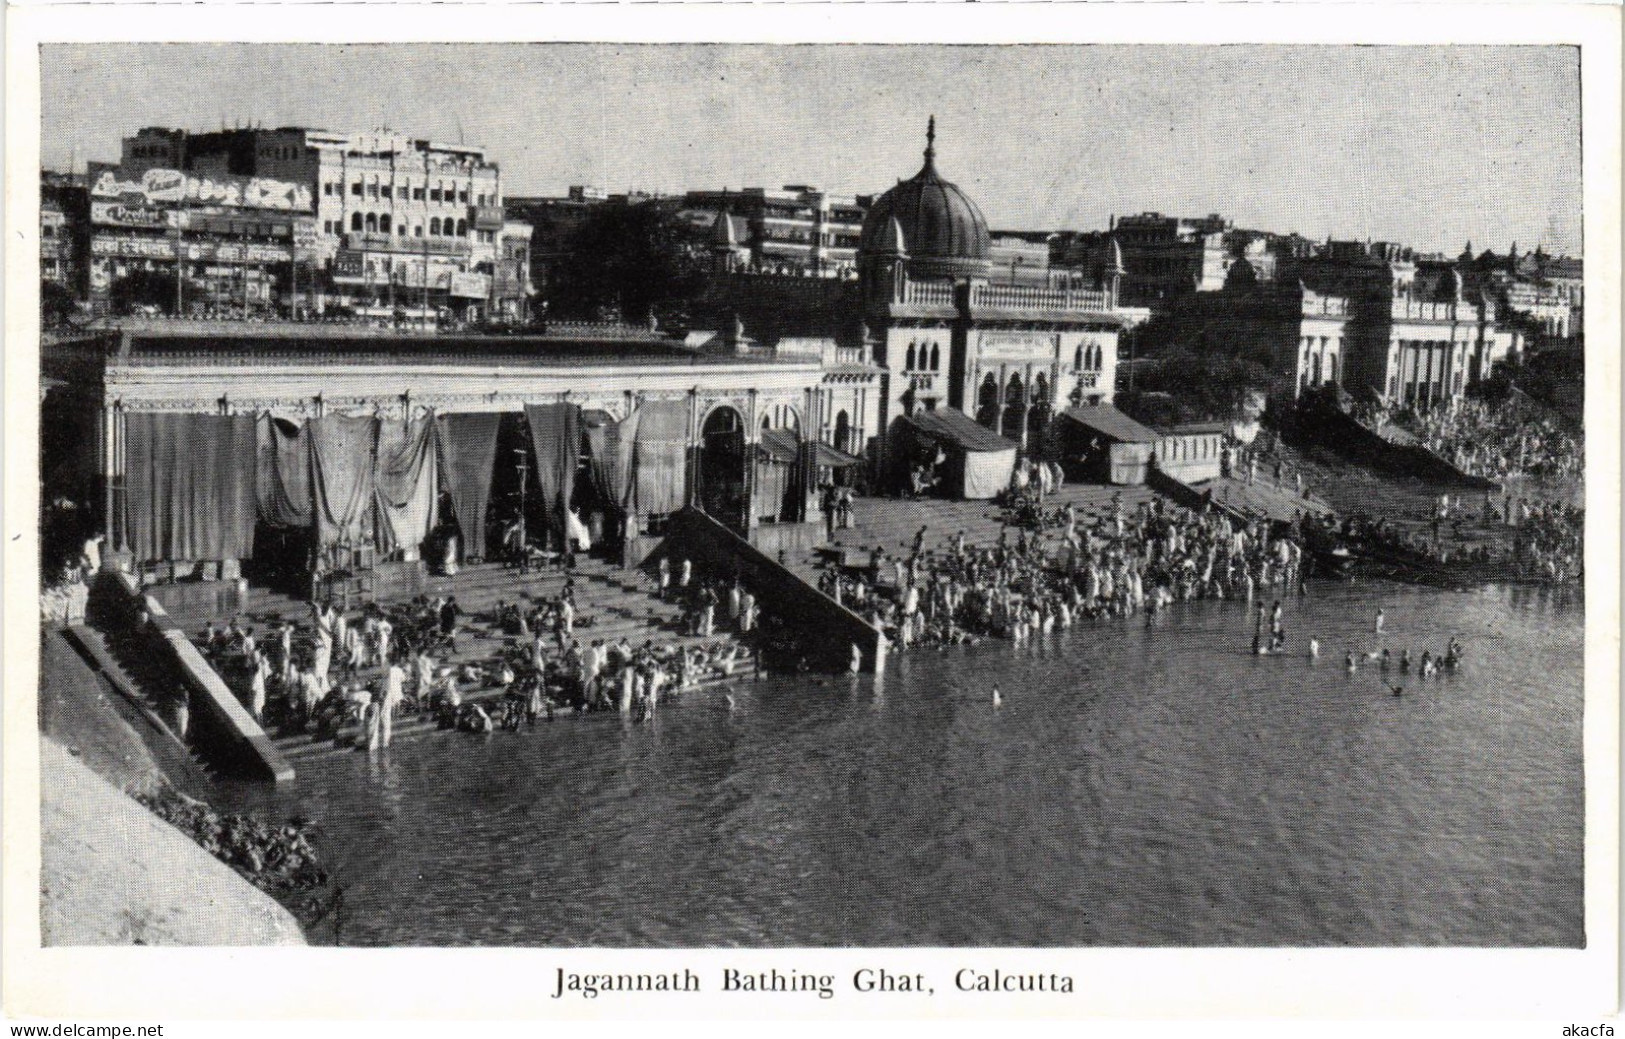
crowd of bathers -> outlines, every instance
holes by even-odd
[[[1309,540],[1333,540],[1355,550],[1397,553],[1440,564],[1495,564],[1506,568],[1509,576],[1528,581],[1558,583],[1583,578],[1585,508],[1558,502],[1486,493],[1481,510],[1468,505],[1464,496],[1441,494],[1432,510],[1431,527],[1398,525],[1387,518],[1363,513],[1302,517],[1299,531]],[[1472,542],[1474,534],[1494,533],[1510,529],[1510,539],[1500,537]]]
[[[1200,599],[1251,599],[1265,589],[1302,587],[1306,576],[1302,550],[1291,537],[1275,536],[1267,519],[1244,521],[1217,509],[1198,513],[1157,498],[1126,511],[1116,496],[1109,513],[1084,526],[1070,505],[1061,508],[1053,537],[1019,528],[1012,539],[1006,527],[994,545],[971,546],[961,531],[945,544],[926,550],[927,528],[918,531],[910,553],[891,558],[877,548],[865,568],[825,569],[820,588],[886,631],[897,648],[966,643],[987,637],[1008,637],[1018,644],[1087,619],[1145,614],[1149,618],[1171,603]]]
[[[1416,433],[1425,446],[1464,472],[1492,479],[1521,476],[1551,479],[1579,478],[1584,472],[1584,444],[1538,407],[1515,399],[1496,403],[1460,397],[1448,403],[1421,410],[1396,412],[1393,420]]]
[[[614,710],[646,719],[660,705],[707,678],[732,676],[745,650],[719,627],[746,636],[754,629],[760,611],[753,597],[740,584],[694,579],[690,563],[682,561],[674,581],[669,562],[662,562],[656,596],[684,606],[684,632],[712,640],[696,645],[651,637],[635,647],[629,638],[589,638],[594,618],[580,615],[571,578],[557,596],[525,602],[500,602],[476,620],[503,636],[503,650],[483,662],[454,660],[466,616],[453,597],[418,597],[407,603],[345,612],[330,602],[311,603],[308,625],[283,621],[264,631],[233,620],[225,626],[208,625],[198,645],[257,720],[274,732],[330,737],[359,725],[358,741],[388,746],[396,718],[427,713],[441,728],[480,732],[517,729],[555,718],[556,712]]]

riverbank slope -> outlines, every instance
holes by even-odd
[[[148,724],[131,706],[105,687],[58,634],[51,633],[42,646],[40,703],[41,859],[41,940],[46,946],[122,944],[173,945],[299,945],[305,942],[296,918],[274,900],[133,798],[179,796],[175,791],[206,796],[208,780],[177,742]]]

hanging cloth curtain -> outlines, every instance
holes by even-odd
[[[624,484],[618,477],[619,461],[617,456],[620,442],[620,424],[611,420],[586,426],[585,434],[589,463],[589,471],[595,491],[600,499],[616,510],[620,509],[625,497]]]
[[[256,433],[254,416],[136,413],[126,416],[126,481],[125,524],[130,550],[137,560],[210,561],[251,558],[254,538]]]
[[[268,413],[260,416],[256,424],[257,463],[256,490],[258,516],[262,522],[275,527],[309,527],[313,522],[308,429],[302,426],[291,436],[284,433],[279,423]]]
[[[627,418],[616,425],[617,433],[613,435],[613,464],[610,470],[613,482],[614,500],[619,503],[624,513],[634,513],[638,511],[635,492],[635,450],[637,434],[641,424],[642,410],[633,411]]]
[[[565,528],[564,515],[569,511],[576,471],[579,465],[581,437],[579,405],[565,403],[526,405],[525,410],[537,466],[537,489],[543,503],[550,529],[562,537]]]
[[[309,422],[315,507],[319,545],[324,549],[335,544],[362,545],[368,538],[367,521],[374,496],[377,432],[378,420],[372,416],[325,415]]]
[[[431,414],[412,420],[384,421],[379,424],[377,459],[376,500],[379,513],[378,538],[380,552],[417,548],[426,538],[438,522],[438,457],[435,447],[435,423]]]
[[[634,495],[637,512],[644,514],[670,513],[682,509],[686,502],[686,457],[688,445],[689,402],[679,399],[647,402],[639,411],[639,421],[634,441]]]
[[[442,416],[437,439],[444,481],[451,495],[466,559],[481,559],[485,557],[486,519],[493,477],[500,413],[476,413]]]

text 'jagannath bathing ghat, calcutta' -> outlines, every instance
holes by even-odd
[[[1578,437],[1525,397],[1492,407],[1467,395],[1526,344],[1485,299],[1467,300],[1459,274],[1423,287],[1413,265],[1377,250],[1346,266],[1346,295],[1232,278],[1248,301],[1234,327],[1270,347],[1292,376],[1268,407],[1293,418],[1260,431],[1263,394],[1220,422],[1147,425],[1116,408],[1121,350],[1154,319],[1153,308],[1124,305],[1122,243],[1104,237],[1091,268],[1037,285],[994,266],[988,225],[974,202],[937,171],[933,124],[921,169],[868,204],[851,278],[802,278],[753,269],[728,213],[718,212],[706,249],[714,332],[550,322],[498,335],[311,323],[133,319],[47,336],[42,352],[43,530],[67,564],[47,596],[51,632],[127,701],[133,723],[210,774],[331,787],[359,751],[436,759],[468,733],[522,732],[597,715],[647,723],[688,699],[740,711],[749,688],[827,696],[824,674],[850,672],[875,693],[944,655],[964,654],[972,674],[989,639],[1043,656],[1077,628],[1099,628],[1099,653],[1187,624],[1248,659],[1289,656],[1402,699],[1454,676],[1479,649],[1464,631],[1395,636],[1382,602],[1355,598],[1305,631],[1314,579],[1360,574],[1437,586],[1561,586],[1580,578],[1583,517],[1571,498],[1507,481],[1578,472]],[[1343,506],[1311,446],[1331,442],[1360,453],[1350,465],[1411,470],[1430,480],[1360,512]],[[977,704],[1009,715],[1013,699],[1063,696],[1079,674],[1028,677],[1015,665],[974,693]],[[1494,480],[1451,448],[1466,439],[1502,447]],[[1340,326],[1334,348],[1299,333],[1332,315]],[[1395,592],[1395,615],[1426,616],[1416,589]],[[772,344],[753,338],[752,322],[780,333]]]

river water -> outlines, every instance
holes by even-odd
[[[306,764],[289,791],[238,791],[234,806],[309,815],[346,895],[341,927],[317,926],[311,939],[345,944],[582,946],[1577,945],[1583,943],[1582,609],[1580,592],[1495,587],[1463,593],[1388,584],[1317,584],[1284,604],[1291,655],[1251,657],[1251,614],[1237,603],[1188,603],[1159,616],[1087,625],[1019,650],[1004,642],[897,656],[883,678],[781,678],[735,683],[731,711],[718,690],[703,690],[642,726],[605,717],[569,718],[519,734],[433,734],[370,756],[360,751]],[[1405,695],[1393,697],[1372,663],[1346,674],[1344,648],[1442,651],[1451,633],[1465,642],[1469,661],[1460,672],[1426,682],[1392,673]],[[1380,642],[1371,625],[1379,603],[1388,623]],[[1312,664],[1303,648],[1316,635],[1323,655]]]

